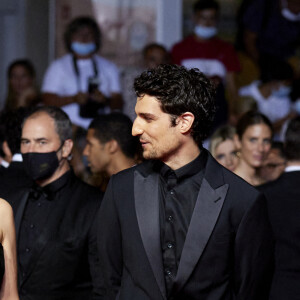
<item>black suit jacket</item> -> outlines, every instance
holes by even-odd
[[[23,300],[47,300],[102,299],[100,290],[102,286],[102,279],[98,262],[98,258],[96,246],[96,235],[94,223],[95,216],[102,199],[102,194],[96,189],[84,183],[75,177],[72,172],[67,184],[59,191],[64,193],[63,199],[59,199],[47,220],[47,224],[33,246],[28,272],[24,275],[18,272],[18,282],[20,298]],[[7,193],[7,199],[14,209],[17,240],[18,240],[23,213],[28,197],[30,188],[25,187],[17,189],[11,190]]]
[[[240,178],[221,166],[209,155],[204,176],[187,234],[177,274],[170,299],[233,300],[252,300],[267,299],[268,287],[272,262],[272,242],[270,236],[270,228],[267,218],[265,198],[256,190]],[[164,278],[160,239],[158,181],[159,175],[144,166],[153,162],[147,162],[112,176],[99,213],[98,238],[98,246],[106,287],[106,299],[138,300],[155,299],[167,299]]]
[[[259,187],[266,195],[270,220],[274,235],[275,241],[275,271],[270,294],[270,299],[275,300],[280,300],[284,299],[293,300],[300,300],[300,171],[283,173],[277,180]]]

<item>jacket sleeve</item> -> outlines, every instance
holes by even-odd
[[[114,176],[112,176],[106,191],[97,219],[97,236],[99,256],[101,268],[103,272],[104,284],[104,293],[107,299],[115,299],[118,293],[121,283],[123,265],[122,254],[122,245],[120,225],[115,201],[113,184]]]
[[[265,300],[269,298],[268,296],[272,278],[274,261],[273,258],[274,250],[274,246],[271,227],[269,222],[265,197],[261,193],[244,215],[238,228],[236,236],[234,254],[234,273],[235,295],[237,300]]]
[[[95,300],[105,299],[104,294],[105,296],[105,291],[103,278],[102,271],[99,260],[99,253],[97,247],[97,218],[95,218],[89,232],[88,251],[88,257],[91,276],[92,283],[93,287],[93,295],[92,299]]]

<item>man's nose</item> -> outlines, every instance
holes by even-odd
[[[134,136],[138,136],[142,134],[143,132],[143,130],[139,123],[139,122],[136,118],[135,120],[132,127],[132,135]]]
[[[87,144],[84,148],[83,152],[83,156],[89,156],[90,152],[90,146],[88,145]]]
[[[259,152],[263,152],[264,151],[264,147],[263,142],[258,142],[258,146],[257,144],[258,150]]]

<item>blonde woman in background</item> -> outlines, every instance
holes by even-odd
[[[210,151],[214,158],[222,165],[231,171],[234,171],[239,161],[237,154],[237,148],[236,144],[234,140],[235,132],[236,134],[235,128],[229,125],[225,125],[218,128],[211,137],[210,142]]]

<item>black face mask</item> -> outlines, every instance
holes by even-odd
[[[59,146],[61,147],[56,151],[44,153],[35,153],[37,152],[26,153],[22,154],[24,167],[26,172],[28,175],[30,177],[34,180],[40,180],[48,178],[55,172],[59,165],[59,161],[57,157],[57,153],[61,148],[63,146]]]

